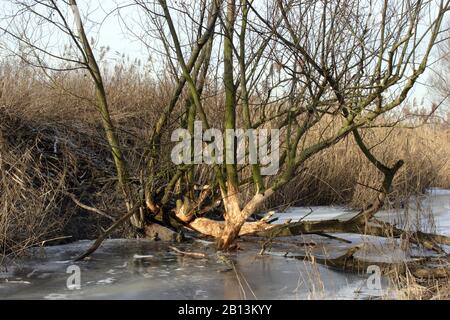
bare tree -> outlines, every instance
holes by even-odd
[[[135,205],[129,179],[128,168],[118,139],[116,130],[110,115],[107,98],[101,72],[84,27],[79,9],[75,0],[64,1],[60,3],[56,1],[14,1],[15,12],[2,18],[6,21],[6,27],[0,27],[3,32],[10,38],[11,42],[16,45],[11,48],[12,52],[25,62],[42,70],[49,79],[53,79],[55,72],[68,72],[76,70],[85,70],[91,78],[95,89],[95,100],[92,104],[98,111],[105,134],[108,143],[114,160],[119,186],[125,198],[128,212],[133,212]],[[137,227],[142,227],[142,223],[137,216],[133,215],[132,222]],[[64,51],[60,52],[63,45]]]
[[[238,121],[242,120],[247,127],[260,128],[269,123],[274,124],[284,132],[280,160],[281,169],[278,177],[263,184],[258,165],[252,165],[252,174],[256,192],[250,199],[244,200],[242,188],[249,181],[234,164],[225,164],[215,172],[224,208],[225,226],[198,216],[189,222],[190,227],[218,238],[220,248],[230,248],[239,233],[255,232],[245,222],[263,203],[297,174],[306,160],[338,142],[348,135],[353,133],[362,151],[385,175],[377,202],[368,210],[363,211],[359,217],[369,220],[382,205],[396,171],[400,168],[402,160],[390,167],[381,163],[371,154],[358,133],[358,129],[372,122],[381,115],[401,106],[414,84],[427,67],[428,59],[440,33],[444,15],[449,10],[449,3],[442,1],[438,6],[428,2],[416,1],[389,2],[385,1],[366,3],[362,1],[343,2],[327,1],[270,1],[263,6],[268,10],[261,10],[249,2],[228,0],[225,5],[220,21],[222,33],[216,36],[224,45],[216,50],[223,53],[223,84],[224,96],[223,129],[237,129]],[[166,21],[183,75],[189,79],[176,29],[167,2],[160,0],[160,4]],[[307,148],[302,141],[308,140],[309,134],[320,121],[339,122],[338,131],[324,133],[317,141],[309,141]],[[257,78],[251,85],[256,91],[278,91],[270,98],[257,103],[250,109],[247,79]],[[198,114],[204,123],[208,124],[197,87],[189,80],[189,89]],[[433,20],[424,31],[419,28],[425,13],[430,7],[436,12]],[[225,153],[232,153],[236,157],[233,141],[225,139]],[[259,37],[259,46],[255,51],[255,42],[250,49],[247,42],[253,36]],[[265,60],[264,67],[251,67],[253,61],[260,59]],[[277,100],[278,110],[273,111],[274,104],[272,100]],[[266,78],[258,77],[257,73],[265,74]],[[238,116],[241,106],[243,119]],[[251,118],[258,119],[252,126]],[[257,228],[266,228],[261,223]],[[236,26],[241,23],[240,31]],[[239,67],[236,72],[236,60]]]

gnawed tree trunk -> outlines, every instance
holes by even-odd
[[[222,192],[224,208],[225,225],[222,236],[218,238],[218,249],[224,249],[229,248],[238,235],[241,227],[246,218],[243,215],[240,206],[240,196],[237,167],[236,162],[236,136],[225,133],[225,139],[224,143],[225,149],[225,166],[227,178],[226,190]],[[236,16],[236,7],[235,0],[227,0],[227,6],[224,26],[225,32],[223,45],[224,65],[223,81],[224,81],[225,97],[224,130],[236,131],[236,89],[234,81],[233,68],[233,61],[234,57],[233,50],[234,24]]]

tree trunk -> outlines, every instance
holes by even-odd
[[[117,136],[116,129],[111,120],[106,93],[102,77],[101,72],[90,44],[85,32],[76,0],[70,0],[69,3],[76,22],[78,35],[82,46],[85,63],[95,84],[97,105],[97,108],[100,114],[103,128],[104,129],[107,141],[110,148],[115,165],[119,186],[124,196],[128,213],[136,206],[133,200],[133,191],[129,182],[127,165]],[[136,228],[142,228],[144,225],[143,217],[138,213],[130,217],[130,221]]]
[[[240,209],[238,197],[237,195],[231,195],[228,199],[224,200],[225,208],[225,223],[223,231],[221,235],[218,240],[218,249],[222,250],[226,250],[233,247],[235,241],[238,236],[241,229],[247,217],[246,217],[241,209]]]
[[[230,135],[226,133],[224,142],[225,148],[225,158],[227,178],[226,192],[223,196],[225,211],[224,215],[225,219],[225,227],[222,235],[218,240],[218,249],[227,249],[232,246],[239,233],[241,227],[245,220],[242,216],[239,201],[239,189],[238,176],[236,162],[236,140],[234,135]],[[225,34],[223,46],[224,58],[224,71],[223,78],[225,90],[225,109],[224,128],[229,132],[236,129],[236,88],[234,83],[233,68],[233,38],[235,15],[235,0],[227,0],[227,10],[225,24]]]

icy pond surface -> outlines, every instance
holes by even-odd
[[[288,239],[292,244],[274,243],[268,250],[268,255],[258,255],[262,244],[257,241],[242,243],[241,251],[225,256],[216,253],[212,242],[196,241],[192,243],[172,244],[142,240],[107,240],[89,260],[75,263],[70,261],[90,245],[91,241],[81,241],[67,245],[32,249],[28,258],[0,266],[0,299],[369,299],[392,294],[387,279],[382,279],[381,291],[368,286],[369,274],[357,274],[345,273],[293,258],[297,254],[303,254],[307,250],[317,257],[339,255],[349,247],[364,242],[366,247],[357,254],[372,261],[393,261],[406,258],[415,252],[405,253],[397,242],[379,238],[342,234],[337,236],[350,240],[352,244],[316,236],[307,236]],[[443,234],[450,235],[450,190],[433,189],[429,196],[414,201],[408,206],[408,210],[379,212],[378,217],[400,225],[412,227],[418,224],[429,225],[428,216],[433,214],[435,222],[434,229]],[[291,208],[285,212],[277,214],[280,222],[290,219],[294,221],[304,218],[310,220],[337,218],[343,219],[355,213],[342,207],[313,207],[309,208]],[[169,247],[176,246],[179,250],[206,253],[206,258],[196,258],[179,255]],[[70,290],[67,285],[75,283],[71,279],[74,268],[80,270],[80,290]],[[417,208],[426,215],[418,217]]]

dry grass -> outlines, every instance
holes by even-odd
[[[404,300],[450,300],[450,279],[446,278],[438,279],[418,279],[409,273],[405,275],[400,275],[391,279],[394,290],[394,295],[395,299]]]
[[[90,213],[84,212],[74,205],[66,192],[76,193],[85,203],[94,203],[100,207],[116,208],[112,212],[120,210],[119,202],[110,190],[114,190],[113,167],[107,155],[108,149],[102,146],[101,138],[95,141],[96,134],[78,131],[59,125],[28,121],[10,114],[9,110],[0,107],[0,116],[2,120],[0,127],[0,249],[4,255],[20,255],[27,247],[95,237],[98,233],[98,227],[107,225],[109,221]]]
[[[355,208],[360,208],[372,202],[377,192],[370,188],[379,188],[383,177],[378,170],[363,156],[350,135],[335,146],[324,151],[308,161],[300,175],[289,184],[268,206],[273,207],[285,204],[298,205],[311,205],[348,204]],[[405,165],[397,175],[392,187],[393,191],[390,198],[390,206],[400,206],[406,202],[411,195],[423,194],[430,187],[450,188],[450,130],[443,127],[428,125],[413,129],[399,128],[389,128],[365,130],[364,139],[369,146],[374,146],[373,151],[383,161],[391,165],[401,158],[405,161]]]

